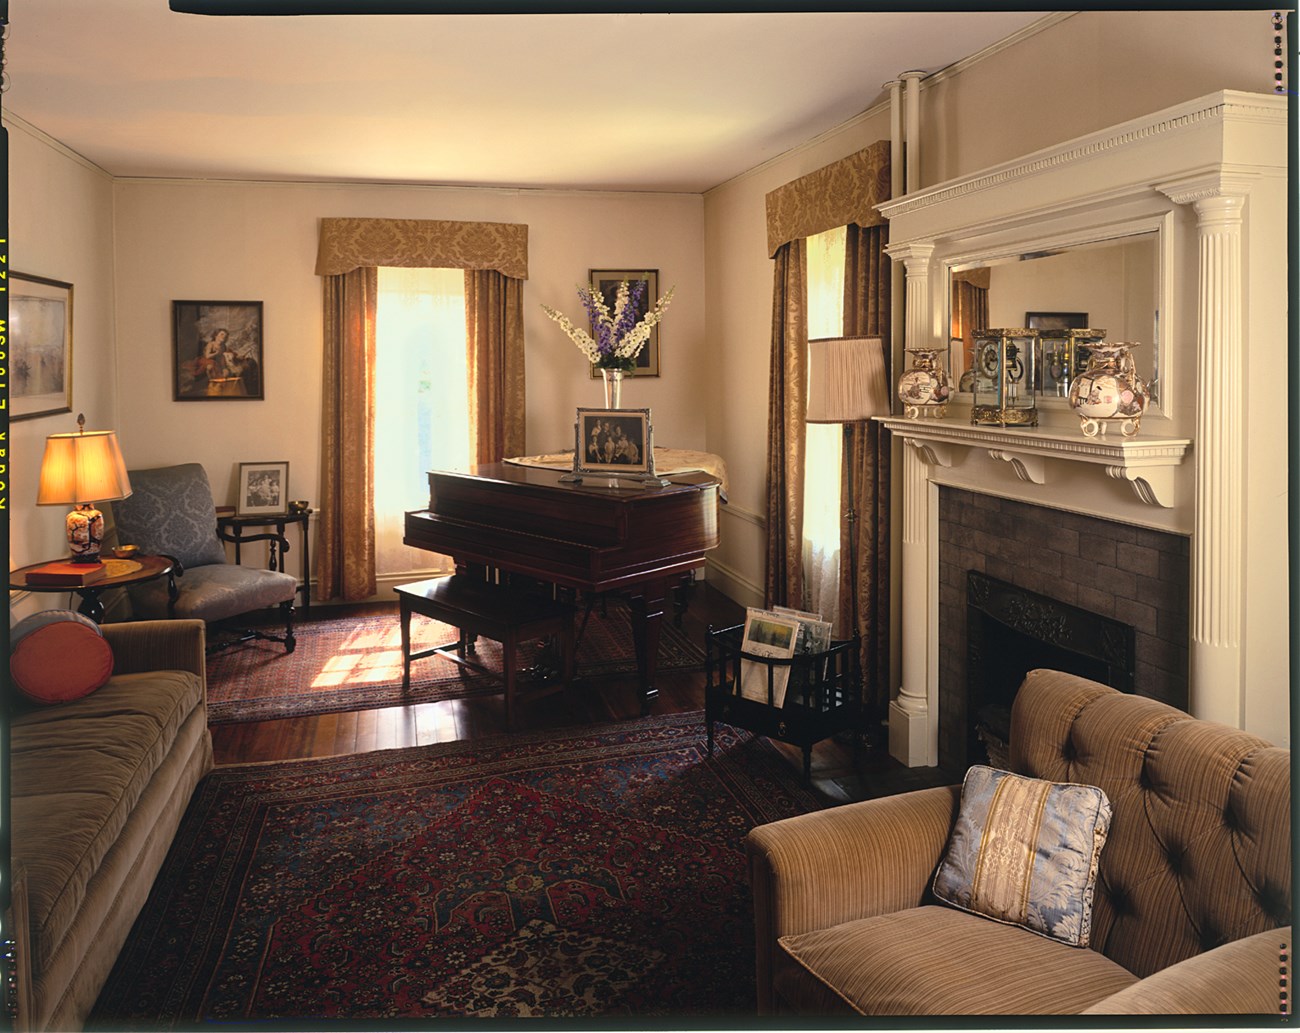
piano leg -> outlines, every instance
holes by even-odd
[[[631,621],[642,694],[641,707],[643,715],[648,713],[659,693],[654,684],[656,674],[661,622],[664,611],[664,604],[668,589],[668,579],[661,578],[641,584],[630,590]]]

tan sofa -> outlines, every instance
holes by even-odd
[[[1031,671],[1012,706],[1011,768],[1025,775],[1100,786],[1111,800],[1114,820],[1101,855],[1090,948],[1075,947],[937,903],[929,889],[960,804],[960,786],[918,791],[829,809],[758,827],[746,839],[755,899],[759,1009],[764,1014],[970,1015],[1050,1014],[1279,1014],[1279,961],[1291,940],[1290,755],[1247,733],[1197,720],[1166,705],[1058,672]]]
[[[86,698],[49,707],[15,708],[11,718],[12,916],[18,966],[18,1030],[76,1030],[82,1027],[152,886],[198,780],[212,767],[212,741],[207,727],[204,623],[198,619],[105,625],[102,630],[114,653],[114,670],[109,682]]]

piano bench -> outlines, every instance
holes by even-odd
[[[498,674],[504,681],[505,716],[508,728],[515,728],[516,704],[522,698],[517,686],[517,648],[521,642],[553,634],[560,637],[563,673],[562,682],[527,693],[527,699],[558,692],[569,684],[574,674],[574,607],[561,602],[524,593],[518,590],[460,574],[397,586],[394,590],[399,596],[403,661],[403,690],[409,688],[411,661],[436,654],[476,670]],[[458,641],[412,653],[410,626],[412,612],[459,629]],[[502,672],[493,672],[466,657],[466,640],[475,635],[502,643]]]

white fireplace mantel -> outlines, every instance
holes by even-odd
[[[949,335],[949,269],[985,259],[1124,238],[1141,230],[1158,237],[1155,278],[1160,394],[1135,437],[1085,437],[1061,399],[1039,407],[1043,426],[1003,428],[971,425],[969,402],[954,394],[945,419],[882,418],[898,443],[894,500],[902,598],[895,630],[899,686],[890,708],[890,752],[910,767],[939,763],[938,488],[947,485],[1186,535],[1190,540],[1190,709],[1195,716],[1243,728],[1280,745],[1290,745],[1289,616],[1285,377],[1288,335],[1285,305],[1288,287],[1287,100],[1282,97],[1225,90],[942,184],[907,194],[878,206],[891,225],[888,252],[905,274],[905,340],[894,340],[893,369],[905,369],[904,347],[945,351]],[[1086,309],[1087,283],[1072,285],[1083,303],[1055,309]]]
[[[878,418],[880,422],[909,445],[918,449],[927,464],[951,467],[958,456],[953,450],[982,450],[989,458],[1007,462],[1020,480],[1042,486],[1051,479],[1053,462],[1089,464],[1098,477],[1106,476],[1128,482],[1137,498],[1144,504],[1172,509],[1175,496],[1175,475],[1191,447],[1190,438],[1100,437],[1088,438],[1081,433],[1050,429],[999,428],[971,425],[945,419]]]

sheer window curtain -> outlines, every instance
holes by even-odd
[[[318,598],[356,600],[372,597],[377,589],[374,515],[376,314],[379,267],[453,269],[486,273],[507,282],[527,279],[527,226],[519,224],[356,218],[322,218],[315,270],[324,283],[324,381],[321,484],[317,528],[316,573]],[[499,460],[498,449],[509,447],[523,453],[524,400],[522,319],[510,314],[519,309],[520,283],[493,289],[503,300],[500,319],[477,319],[469,313],[469,289],[463,314],[469,355],[460,357],[461,367],[495,362],[503,372],[502,377],[470,379],[478,408],[508,428],[485,453]],[[482,457],[477,430],[471,432],[473,454]]]

